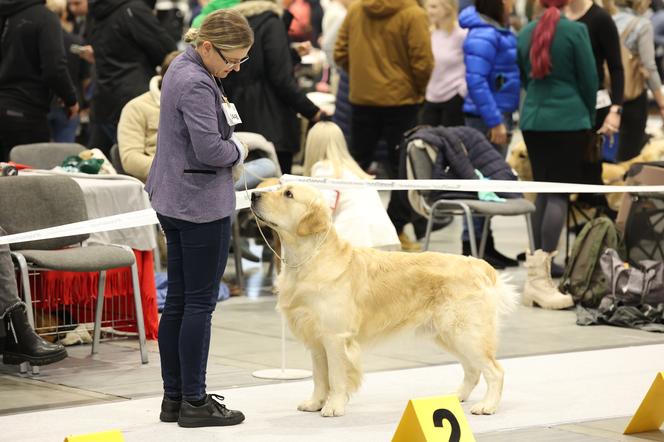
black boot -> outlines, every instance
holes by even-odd
[[[240,238],[239,240],[242,258],[249,260],[251,262],[260,262],[259,257],[254,254],[250,249],[249,242],[247,238]],[[229,253],[233,253],[233,246],[232,241],[230,246]]]
[[[497,270],[501,270],[505,269],[505,265],[500,261],[496,258],[490,255],[486,255],[482,258],[490,264],[493,268]],[[462,254],[466,256],[471,256],[472,254],[471,252],[470,241],[462,241]]]
[[[4,325],[6,332],[6,342],[3,357],[4,364],[17,365],[27,361],[34,366],[39,366],[46,365],[57,362],[67,357],[67,353],[65,347],[59,344],[53,344],[44,340],[38,335],[35,332],[28,322],[24,307],[20,307],[7,314],[4,319]]]
[[[223,426],[236,425],[244,421],[245,417],[242,412],[234,410],[227,409],[225,405],[220,402],[224,400],[224,397],[216,394],[208,394],[205,399],[205,403],[199,406],[195,406],[186,400],[182,401],[178,422],[178,426],[191,428],[196,427]]]
[[[504,255],[495,249],[494,239],[492,235],[489,235],[485,247],[485,259],[489,256],[493,257],[507,267],[518,267],[518,261],[514,259],[508,257]]]

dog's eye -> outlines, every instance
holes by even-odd
[[[284,196],[288,198],[293,198],[293,194],[290,190],[286,190],[284,193]]]

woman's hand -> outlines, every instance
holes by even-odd
[[[494,144],[501,145],[505,145],[507,142],[507,129],[504,124],[500,124],[490,129],[489,136],[489,141]]]
[[[604,134],[611,135],[619,131],[621,122],[621,115],[616,111],[612,109],[606,116],[602,126],[599,131],[599,132]]]

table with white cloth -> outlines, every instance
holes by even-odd
[[[57,170],[21,170],[20,175],[30,176],[39,175],[63,175],[71,177],[82,188],[89,218],[92,219],[146,209],[151,207],[142,182],[126,175],[92,175],[80,173],[68,173]],[[92,233],[84,245],[95,243],[127,245],[133,249],[137,262],[147,339],[157,339],[158,318],[154,272],[154,260],[153,251],[156,246],[156,230],[154,225],[147,226],[103,232]],[[93,311],[98,277],[98,273],[48,271],[40,274],[41,282],[35,285],[44,289],[36,296],[41,296],[43,300],[66,304],[76,302],[86,304],[86,318],[78,318],[78,323],[87,322],[88,310]],[[133,310],[133,294],[130,268],[107,270],[105,298],[107,302],[132,303],[123,310]],[[124,331],[131,331],[135,329],[131,323],[120,328]],[[117,308],[104,308],[105,314],[113,315]]]

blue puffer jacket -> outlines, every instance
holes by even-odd
[[[490,19],[480,15],[473,6],[469,6],[460,13],[459,20],[460,26],[469,30],[463,46],[468,90],[463,107],[464,112],[472,115],[481,116],[488,127],[495,127],[503,122],[502,113],[515,111],[519,106],[520,83],[520,75],[517,63],[517,39],[509,29],[501,27]]]

